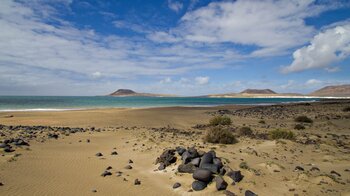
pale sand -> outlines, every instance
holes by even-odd
[[[350,195],[350,173],[343,170],[350,169],[349,151],[335,146],[332,138],[316,147],[312,145],[304,145],[290,141],[277,142],[270,140],[260,140],[245,138],[241,138],[239,143],[231,145],[204,144],[201,138],[203,134],[190,136],[187,140],[183,135],[175,136],[171,133],[155,132],[147,128],[169,126],[178,128],[189,132],[195,124],[206,124],[211,117],[206,113],[222,108],[174,108],[134,109],[113,109],[78,111],[52,112],[16,112],[0,114],[0,124],[13,125],[39,125],[85,127],[92,126],[102,128],[123,126],[128,127],[138,126],[133,130],[119,129],[114,131],[94,132],[77,133],[62,137],[56,140],[50,139],[42,143],[34,141],[30,141],[30,150],[18,149],[13,153],[0,157],[0,182],[5,183],[0,188],[0,195],[176,195],[220,195],[224,194],[215,190],[215,183],[210,184],[204,191],[196,192],[189,192],[193,180],[191,174],[175,174],[176,169],[181,160],[175,165],[166,168],[166,172],[162,171],[155,171],[159,166],[154,164],[155,160],[165,148],[173,148],[180,145],[187,147],[194,145],[203,150],[209,150],[216,147],[217,155],[227,161],[229,166],[234,170],[240,169],[244,177],[243,181],[234,185],[229,185],[227,189],[238,195],[244,195],[244,191],[248,189],[260,195]],[[312,127],[308,127],[304,132],[324,135],[329,132],[350,135],[350,125],[349,120],[340,119],[338,120],[316,120]],[[261,131],[269,129],[258,123],[259,118],[231,116],[235,126],[249,125],[255,130]],[[281,120],[271,118],[264,121],[273,128],[277,124],[283,124],[287,127],[293,127],[295,123],[291,119]],[[112,176],[103,177],[99,176],[108,166],[112,166]],[[323,174],[329,174],[333,169],[343,176],[333,179]],[[244,159],[252,169],[246,170],[242,169],[238,166]],[[132,170],[124,169],[130,158],[134,161]],[[293,172],[294,168],[299,165],[304,168],[306,172]],[[307,171],[313,166],[317,166],[321,171],[316,173]],[[175,182],[179,182],[183,185],[176,190],[171,187]],[[135,187],[134,182],[137,177],[141,181],[141,185]],[[230,109],[248,107],[246,106],[226,106]],[[330,113],[329,109],[317,106],[321,111]],[[104,153],[104,157],[95,157],[96,152]],[[115,176],[116,171],[122,171],[123,175],[119,177]],[[111,156],[114,147],[119,155]],[[230,184],[232,180],[225,176],[225,180]],[[19,157],[13,158],[15,153],[21,153]],[[10,114],[15,116],[11,118],[3,118]],[[86,143],[86,139],[91,139],[90,143]],[[302,130],[294,132],[302,134]],[[332,131],[325,131],[328,127]],[[94,188],[97,192],[93,193]]]

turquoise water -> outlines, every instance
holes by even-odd
[[[314,98],[217,98],[195,97],[120,97],[98,96],[20,96],[0,96],[0,111],[46,110],[58,110],[81,109],[104,108],[131,108],[153,107],[176,106],[212,106],[234,104],[270,104],[294,102],[313,101],[317,101],[320,99]]]

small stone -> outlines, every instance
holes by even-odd
[[[123,174],[121,173],[123,172],[119,171],[117,173],[116,171],[116,176],[119,177]]]
[[[245,196],[256,196],[258,195],[253,192],[249,190],[246,190],[245,192]]]
[[[194,181],[192,184],[192,189],[196,191],[199,191],[205,189],[207,187],[207,183],[200,181]]]
[[[119,154],[115,151],[114,151],[110,154],[113,155],[117,155]]]
[[[128,165],[123,168],[127,169],[132,169],[132,166],[130,165]]]
[[[87,139],[86,142],[89,143],[90,143],[90,139]]]
[[[243,178],[244,177],[241,173],[240,171],[231,171],[227,173],[227,177],[228,176],[232,179],[233,179],[234,182],[240,182]]]
[[[109,166],[105,169],[108,170],[113,169],[111,168],[113,167]]]
[[[130,164],[132,164],[133,162],[130,158],[128,162]]]
[[[135,185],[141,185],[141,181],[137,179],[135,179],[134,184]]]
[[[91,191],[95,193],[98,191],[94,189]]]
[[[339,176],[337,177],[342,177],[340,176],[342,175],[337,172],[333,170],[329,173]]]
[[[97,157],[103,156],[103,154],[99,152],[97,153],[96,154]]]
[[[181,184],[177,182],[173,185],[173,189],[176,189],[180,187],[181,185]]]
[[[166,167],[164,163],[160,163],[159,168],[158,166],[158,170],[164,170]]]
[[[303,170],[305,169],[300,166],[296,166],[294,171],[305,171]]]
[[[112,173],[108,171],[105,171],[100,175],[104,177],[112,175]]]
[[[216,183],[216,188],[218,191],[223,190],[225,190],[227,188],[228,184],[221,176],[217,176],[215,179]]]
[[[319,171],[321,170],[317,167],[313,167],[309,170],[312,171]]]

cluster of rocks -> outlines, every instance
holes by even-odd
[[[180,173],[187,173],[191,174],[194,180],[192,184],[192,190],[196,191],[200,191],[206,188],[209,183],[214,182],[216,183],[216,188],[218,191],[223,190],[227,190],[228,184],[223,177],[225,175],[232,179],[232,185],[241,181],[244,177],[239,170],[235,171],[230,168],[223,163],[220,157],[216,157],[216,152],[213,150],[207,152],[199,150],[193,147],[188,148],[180,147],[176,147],[176,149],[168,149],[163,152],[156,160],[156,164],[159,164],[158,170],[163,170],[167,167],[177,162],[178,159],[181,159],[182,163],[178,166],[177,171]],[[182,185],[178,182],[174,184],[173,188],[177,188]],[[229,190],[225,192],[229,194]],[[255,195],[252,191],[248,191],[254,194]]]
[[[11,152],[15,151],[14,146],[29,146],[29,143],[20,138],[13,138],[11,139],[6,139],[2,142],[0,142],[0,148],[3,148],[4,152]]]
[[[21,126],[23,125],[15,126],[9,126],[0,124],[0,137],[4,138],[4,140],[0,142],[0,148],[2,148],[4,152],[15,152],[15,147],[24,146],[29,146],[30,140],[37,140],[43,142],[46,138],[51,139],[58,139],[61,135],[68,136],[69,134],[73,134],[78,132],[97,131],[97,132],[102,130],[94,127],[89,128],[69,127],[63,127],[41,126]]]

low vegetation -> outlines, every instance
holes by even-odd
[[[257,123],[264,124],[265,124],[267,123],[263,120],[261,120]]]
[[[243,126],[245,127],[241,127],[238,131],[238,135],[241,136],[249,136],[253,135],[253,132],[251,128],[249,127]]]
[[[296,124],[294,127],[295,130],[304,130],[305,128],[305,126],[301,124]]]
[[[313,123],[313,120],[306,116],[299,116],[295,118],[295,122],[306,123]]]
[[[350,106],[348,107],[343,108],[343,111],[346,112],[350,112]]]
[[[215,116],[217,117],[212,117],[214,118],[210,119],[209,125],[213,126],[224,125],[231,125],[232,123],[231,119],[229,117],[225,116]]]
[[[277,129],[275,130],[273,130],[269,132],[269,137],[274,140],[279,139],[286,139],[291,140],[295,139],[295,136],[293,132],[292,131],[288,131]]]
[[[213,127],[215,128],[211,128],[207,133],[204,139],[206,142],[213,143],[228,144],[232,144],[237,142],[236,138],[235,137],[232,133],[232,132],[227,129],[219,127]]]

